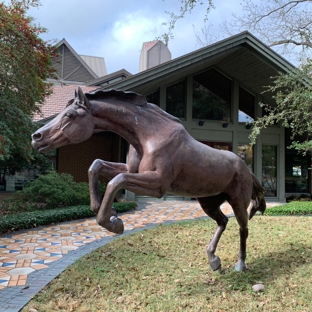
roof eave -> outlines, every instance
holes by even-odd
[[[113,83],[106,87],[108,88],[125,89],[129,90],[137,86],[155,79],[161,76],[167,75],[178,69],[194,64],[203,60],[228,51],[244,44],[255,51],[258,55],[262,56],[263,60],[270,63],[270,66],[274,66],[277,71],[283,71],[288,72],[292,71],[296,68],[289,62],[248,32],[246,31],[239,34],[223,40],[190,53],[157,66],[139,73],[119,82]]]

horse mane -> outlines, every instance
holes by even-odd
[[[131,91],[126,91],[111,89],[107,90],[96,90],[89,93],[84,93],[88,100],[103,100],[116,99],[120,101],[125,101],[130,104],[134,105],[143,106],[147,106],[147,100],[145,96]],[[164,111],[158,106],[152,103],[149,103],[150,107],[152,107],[155,112],[164,117],[181,124],[182,123],[180,119]],[[66,106],[68,106],[75,102],[76,103],[75,99],[71,99]]]
[[[113,98],[121,101],[125,101],[130,104],[142,106],[146,105],[147,103],[146,97],[143,95],[141,95],[131,91],[126,91],[111,89],[107,90],[97,90],[89,93],[85,93],[85,96],[90,100],[104,100],[111,99]]]
[[[150,103],[148,104],[152,105],[153,109],[157,112],[162,116],[171,120],[179,123],[182,124],[181,120],[178,118],[170,114],[163,110],[158,106],[156,104]]]

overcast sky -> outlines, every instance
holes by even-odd
[[[139,57],[143,42],[151,41],[165,32],[167,28],[161,24],[169,20],[169,15],[165,11],[179,13],[180,0],[137,0],[133,1],[123,0],[41,0],[42,5],[38,8],[31,8],[28,13],[35,18],[35,22],[48,29],[48,33],[43,36],[43,40],[54,40],[59,41],[65,38],[78,54],[104,57],[108,74],[123,68],[134,74],[139,71]],[[191,14],[187,14],[186,18],[178,21],[174,33],[174,39],[169,41],[169,48],[172,54],[172,58],[176,58],[199,48],[194,32],[194,26],[198,31],[202,27],[205,14],[205,7],[199,5]],[[215,1],[216,7],[209,15],[209,23],[212,24],[211,30],[214,34],[218,34],[220,24],[227,19],[230,19],[233,12],[237,13],[240,9],[239,4],[233,6],[233,0],[226,0],[222,1]],[[226,35],[219,34],[220,39]]]

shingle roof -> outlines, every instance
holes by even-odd
[[[68,85],[64,86],[58,85],[53,86],[53,94],[47,97],[45,102],[41,109],[42,115],[36,114],[32,120],[37,121],[49,118],[61,112],[65,107],[69,100],[74,97],[74,92],[78,89],[78,85]],[[98,88],[99,87],[93,86],[80,86],[85,93],[90,92]]]

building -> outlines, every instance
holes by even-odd
[[[230,150],[239,155],[259,179],[267,190],[267,197],[273,200],[283,201],[288,193],[311,193],[309,165],[309,157],[303,157],[286,148],[289,142],[288,132],[278,124],[263,130],[254,146],[249,145],[250,123],[253,119],[263,116],[266,112],[258,105],[259,101],[274,106],[272,94],[264,92],[265,88],[280,71],[289,72],[295,67],[247,31],[177,58],[172,59],[160,43],[147,45],[147,52],[155,46],[162,54],[165,50],[166,57],[162,58],[153,50],[151,55],[164,61],[148,63],[154,65],[142,67],[148,56],[141,55],[140,63],[143,70],[136,75],[132,75],[125,70],[101,77],[94,77],[86,61],[78,58],[73,51],[63,49],[66,53],[71,51],[71,56],[83,64],[76,70],[77,66],[68,71],[66,78],[73,79],[72,88],[79,84],[89,88],[110,88],[134,91],[146,95],[149,102],[155,103],[167,112],[180,118],[187,131],[196,139],[215,148]],[[111,161],[125,161],[127,145],[123,139],[112,133],[101,133],[95,135],[87,141],[79,144],[60,148],[55,156],[58,171],[72,173],[76,181],[87,181],[87,168],[96,157]],[[125,198],[139,200],[141,197],[125,191]],[[62,109],[73,96],[63,94],[64,102]],[[53,116],[44,116],[46,121],[52,118]],[[80,74],[85,66],[86,75]],[[65,40],[61,43],[69,46]],[[77,79],[82,80],[78,84]]]

